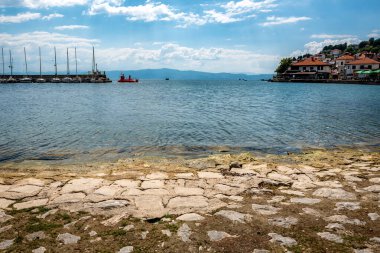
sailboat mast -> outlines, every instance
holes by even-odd
[[[75,48],[75,56],[76,70],[76,76],[78,76],[77,69],[77,57],[76,46]]]
[[[5,70],[4,55],[4,51],[2,47],[2,63],[3,73],[3,77],[5,74]]]
[[[93,48],[93,59],[92,68],[94,74],[95,71],[95,58],[94,45]]]
[[[12,57],[11,50],[9,50],[10,58],[9,57],[10,65],[9,67],[11,71],[11,77],[13,74],[13,66]]]
[[[24,52],[25,66],[25,71],[27,77],[28,75],[27,63],[26,54],[26,50],[24,46]]]
[[[41,53],[41,49],[39,46],[39,54],[40,68],[40,77],[42,77],[42,68]]]
[[[67,49],[67,75],[71,74],[70,73],[69,65],[69,61],[68,48]]]
[[[55,59],[55,65],[54,63],[55,69],[55,74],[57,77],[57,67],[56,54],[56,47],[54,47]]]

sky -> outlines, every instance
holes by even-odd
[[[152,68],[172,68],[182,70],[257,74],[272,73],[281,58],[306,53],[316,53],[326,45],[342,43],[356,43],[371,37],[380,37],[380,25],[378,13],[380,9],[380,0],[238,0],[234,1],[212,0],[145,0],[141,1],[135,0],[0,0],[0,47],[4,48],[5,72],[9,72],[9,50],[12,51],[15,72],[25,72],[24,46],[26,50],[29,71],[39,71],[39,59],[38,48],[41,47],[43,71],[54,71],[54,47],[56,47],[58,71],[67,71],[66,56],[68,47],[70,72],[75,72],[74,48],[77,47],[78,71],[82,72],[91,70],[92,62],[92,46],[95,47],[96,60],[99,70],[132,70]]]

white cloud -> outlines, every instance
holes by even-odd
[[[312,19],[309,17],[283,17],[269,16],[271,17],[267,17],[266,22],[261,23],[260,25],[265,27],[269,26],[280,25],[284,24],[297,23],[301,21],[305,21],[310,20]]]
[[[344,39],[334,40],[328,39],[320,42],[314,41],[308,43],[304,45],[304,50],[297,50],[291,53],[291,56],[298,56],[303,55],[307,53],[314,54],[318,53],[322,51],[323,47],[330,45],[335,45],[347,43],[348,45],[351,44],[356,44],[360,42],[361,41],[357,38],[348,38]]]
[[[208,23],[231,23],[240,21],[255,17],[257,13],[264,12],[262,13],[273,11],[269,8],[277,7],[276,0],[262,0],[256,1],[252,0],[232,1],[225,4],[214,5],[212,9],[210,4],[202,5],[203,8],[210,8],[198,14],[190,12],[182,12],[169,5],[158,2],[146,1],[145,4],[132,6],[132,5],[125,6],[123,0],[93,0],[86,14],[93,15],[104,13],[111,15],[122,15],[126,16],[127,20],[136,21],[152,22],[155,21],[174,21],[178,23],[177,27],[187,27],[191,25],[204,25]]]
[[[33,20],[39,20],[37,19],[46,20],[50,20],[54,18],[60,18],[64,17],[64,15],[57,13],[50,14],[46,16],[42,16],[40,13],[36,13],[27,12],[23,13],[19,13],[15,15],[11,16],[0,15],[0,23],[21,23]]]
[[[64,16],[64,15],[57,13],[52,13],[54,14],[50,14],[41,18],[44,20],[50,20],[54,18],[63,18]]]
[[[28,60],[30,67],[30,71],[38,71],[38,64],[32,64],[38,62],[38,47],[40,46],[42,50],[43,66],[43,71],[54,71],[53,63],[54,55],[53,46],[57,48],[58,71],[65,71],[66,67],[66,48],[69,48],[70,62],[71,69],[73,69],[74,64],[74,52],[73,48],[77,46],[78,64],[78,68],[83,71],[87,71],[91,69],[92,45],[96,45],[96,58],[98,63],[99,69],[104,70],[127,69],[166,68],[173,68],[183,70],[196,70],[214,72],[222,72],[271,73],[277,64],[280,57],[275,55],[266,55],[243,49],[212,47],[194,48],[185,46],[170,42],[165,42],[155,43],[155,45],[142,43],[140,47],[103,48],[100,41],[57,33],[41,32],[30,32],[32,33],[14,34],[0,33],[0,45],[6,49],[12,49],[15,65],[15,72],[23,72],[23,47],[26,47]]]
[[[30,8],[41,8],[60,7],[65,7],[79,5],[83,5],[87,4],[88,1],[86,0],[24,0],[23,2],[23,6]]]
[[[56,30],[67,30],[82,29],[88,29],[89,27],[90,26],[80,25],[66,25],[62,26],[57,26],[53,28]]]
[[[340,39],[351,38],[355,38],[358,36],[352,35],[348,35],[332,34],[314,34],[310,36],[312,37],[310,38],[319,39]]]
[[[40,19],[42,14],[38,13],[24,12],[26,13],[18,13],[17,15],[11,16],[0,15],[0,23],[20,23],[32,20]]]
[[[380,38],[380,30],[372,30],[370,34],[368,34],[368,37],[370,38],[374,37],[372,38]]]

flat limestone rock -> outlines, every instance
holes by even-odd
[[[100,187],[103,183],[104,181],[103,179],[93,178],[80,178],[78,179],[74,179],[70,181],[65,185],[61,188],[61,193],[68,193],[83,192],[88,194],[89,193]]]
[[[269,250],[261,249],[254,249],[253,253],[270,253],[270,251]]]
[[[94,207],[105,209],[115,208],[119,207],[123,207],[129,204],[130,203],[126,200],[107,200],[105,201],[99,202],[95,204],[94,203]]]
[[[285,183],[289,183],[293,180],[290,177],[276,172],[272,172],[268,174],[267,177],[273,180],[274,180]]]
[[[190,237],[192,233],[190,227],[185,223],[178,229],[177,234],[177,236],[181,238],[180,239],[184,242],[191,242]]]
[[[325,220],[331,222],[336,222],[344,224],[362,225],[365,225],[366,223],[357,219],[349,219],[347,216],[343,215],[332,215],[334,216],[326,217]]]
[[[303,212],[306,214],[318,217],[322,216],[321,215],[321,213],[314,209],[310,208],[302,208]]]
[[[80,192],[76,193],[70,193],[61,195],[57,197],[51,201],[50,200],[50,204],[57,204],[70,203],[74,203],[82,201],[86,196],[84,193]]]
[[[69,233],[65,233],[63,234],[59,234],[56,239],[57,241],[61,242],[66,245],[67,244],[76,244],[81,238],[80,236],[76,236]]]
[[[270,233],[268,234],[272,239],[271,238],[270,242],[275,243],[277,243],[283,246],[290,247],[296,245],[297,245],[297,243],[295,239],[289,237],[285,237],[276,233]]]
[[[336,202],[336,206],[335,210],[350,210],[352,211],[361,209],[360,204],[359,202],[338,202],[337,204]]]
[[[46,183],[42,180],[34,178],[25,178],[20,180],[15,183],[17,185],[33,185],[43,187],[45,184]]]
[[[164,180],[150,180],[148,181],[143,181],[141,185],[141,188],[144,189],[161,188],[165,187],[164,186]]]
[[[152,173],[145,176],[146,179],[151,180],[155,180],[162,179],[160,180],[166,179],[170,178],[169,177],[167,173],[159,172],[154,172],[156,173]]]
[[[3,250],[8,248],[13,245],[14,241],[14,239],[10,240],[5,240],[0,243],[0,250]]]
[[[38,239],[41,240],[46,238],[46,236],[44,232],[42,231],[37,231],[39,232],[30,233],[32,234],[28,234],[24,237],[29,241],[33,241]]]
[[[250,220],[251,219],[251,215],[245,214],[230,210],[221,210],[214,214],[215,215],[221,216],[230,220],[234,222],[241,223],[245,223],[245,222]]]
[[[201,221],[205,219],[204,217],[196,213],[186,213],[188,214],[184,214],[178,217],[177,216],[177,220],[186,221]]]
[[[333,234],[329,232],[321,232],[316,234],[318,235],[322,238],[326,240],[331,241],[337,243],[343,243],[343,240],[339,235]]]
[[[277,213],[282,208],[277,208],[270,205],[266,205],[252,204],[252,209],[256,212],[262,215],[273,215]]]
[[[119,186],[115,185],[110,185],[112,186],[103,186],[99,188],[94,191],[94,194],[97,194],[105,196],[114,196],[118,193],[123,190],[123,188]]]
[[[372,178],[368,180],[372,183],[380,184],[380,177],[376,177],[378,178]]]
[[[14,204],[13,207],[17,210],[25,209],[30,208],[42,206],[46,205],[48,203],[48,199],[46,198],[44,199],[40,199],[32,200],[24,202]]]
[[[187,196],[202,195],[204,194],[204,190],[202,188],[190,187],[175,187],[174,190],[174,194],[178,196]]]
[[[140,195],[142,196],[137,196],[134,198],[135,206],[136,206],[138,211],[135,215],[135,216],[147,218],[158,218],[164,216],[167,212],[163,205],[162,199],[160,196],[148,195]]]
[[[132,253],[134,248],[133,246],[126,246],[122,248],[117,252],[120,253]]]
[[[192,173],[178,173],[174,175],[176,176],[175,177],[179,179],[190,179],[194,177],[194,174]]]
[[[368,213],[369,218],[373,221],[375,221],[380,218],[380,215],[376,213]]]
[[[336,231],[337,230],[344,230],[344,226],[342,224],[338,223],[330,223],[326,225],[325,228],[327,229]]]
[[[281,190],[281,192],[289,195],[304,196],[305,194],[303,192],[294,190]]]
[[[104,226],[113,226],[115,225],[128,215],[127,213],[122,213],[117,215],[116,215],[106,220],[101,222]]]
[[[191,196],[187,197],[175,197],[169,200],[168,204],[167,205],[168,208],[183,208],[202,207],[207,207],[208,205],[208,199],[202,196]]]
[[[198,172],[198,177],[202,179],[221,179],[225,177],[220,173],[212,172]]]
[[[45,253],[46,252],[46,248],[42,246],[40,247],[33,250],[32,249],[32,253]]]
[[[364,190],[369,191],[375,193],[380,193],[380,185],[374,185],[364,188]]]
[[[320,199],[308,198],[291,198],[290,201],[292,203],[304,204],[309,205],[317,204],[318,203],[322,201]]]
[[[16,202],[13,200],[9,200],[4,198],[0,198],[0,209],[4,209],[7,208],[14,203]]]
[[[142,181],[135,180],[124,179],[120,180],[116,180],[114,183],[114,185],[117,185],[122,187],[131,188],[138,188],[140,186],[141,182]]]
[[[2,233],[6,231],[7,231],[13,227],[13,225],[6,225],[8,226],[0,227],[0,233]]]
[[[277,218],[273,218],[268,220],[269,224],[272,225],[278,226],[286,228],[290,228],[291,226],[296,224],[298,223],[298,219],[293,217],[287,217],[285,218],[279,217]]]
[[[3,223],[11,219],[13,219],[13,216],[6,214],[4,211],[0,210],[0,223]]]
[[[165,230],[161,230],[162,234],[167,235],[165,236],[171,237],[172,235],[171,231],[167,229]]]
[[[41,191],[42,187],[33,185],[21,185],[19,186],[14,186],[10,188],[7,192],[0,193],[0,197],[3,197],[9,199],[20,199],[28,197],[32,197],[36,195]]]
[[[367,248],[365,249],[354,249],[354,253],[373,253],[373,251],[371,249]]]
[[[232,237],[236,237],[237,236],[233,236],[227,233],[222,231],[218,231],[212,230],[213,231],[208,231],[207,233],[210,240],[211,241],[220,241],[226,238]]]
[[[334,199],[351,200],[355,200],[356,198],[355,194],[351,193],[339,188],[321,188],[314,191],[313,196],[329,198],[330,199]]]

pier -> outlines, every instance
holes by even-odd
[[[0,83],[111,83],[112,81],[106,76],[105,72],[94,75],[95,74],[86,74],[72,75],[62,74],[54,75],[56,74],[41,75],[37,74],[33,75],[27,75],[28,79],[25,79],[25,75],[5,75],[0,78]]]

